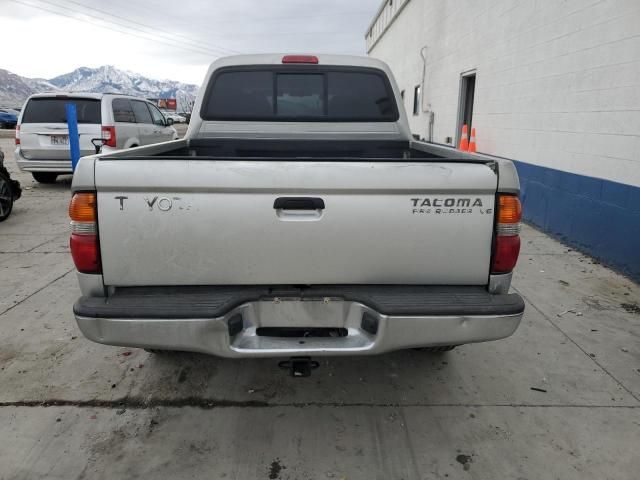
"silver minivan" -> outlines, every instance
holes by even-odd
[[[146,100],[130,96],[117,94],[69,93],[67,94],[35,94],[28,98],[21,112],[16,129],[16,145],[15,156],[18,167],[23,171],[31,172],[35,180],[42,183],[53,183],[60,174],[72,173],[65,105],[69,103],[75,104],[78,118],[78,130],[81,156],[95,154],[95,148],[91,140],[102,138],[102,151],[107,152],[177,139],[178,135],[171,119],[166,119],[157,107]]]

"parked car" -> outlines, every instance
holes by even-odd
[[[12,180],[8,171],[4,165],[4,153],[0,148],[0,222],[1,222],[7,219],[11,213],[14,201],[20,198],[21,194],[21,188],[19,182],[15,180]]]
[[[18,166],[21,170],[31,172],[35,180],[42,183],[53,183],[59,174],[72,173],[65,105],[70,102],[76,105],[81,156],[95,154],[95,149],[91,139],[104,138],[102,152],[108,152],[172,140],[178,138],[178,134],[155,105],[143,99],[116,94],[70,93],[68,94],[35,94],[28,99],[20,115],[16,132],[16,146],[15,155]]]
[[[387,64],[373,58],[332,55],[312,56],[250,55],[219,59],[211,65],[196,104],[186,138],[161,145],[82,158],[73,180],[70,213],[72,222],[71,249],[83,295],[74,306],[76,321],[86,337],[99,343],[162,350],[188,350],[230,357],[294,357],[287,364],[296,375],[310,371],[310,355],[366,355],[419,347],[442,352],[462,344],[500,339],[511,335],[519,325],[525,308],[522,297],[508,291],[520,247],[519,181],[513,162],[413,140],[399,91]]]
[[[161,110],[161,111],[165,117],[166,118],[174,123],[186,123],[187,121],[186,117],[183,116],[172,111],[166,110]]]
[[[10,129],[15,128],[18,121],[18,116],[12,111],[8,109],[0,109],[0,128],[4,129],[6,128]]]

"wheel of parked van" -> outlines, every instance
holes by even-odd
[[[3,122],[0,122],[0,129],[5,129],[7,124]]]
[[[0,174],[0,222],[1,222],[8,218],[12,210],[14,194],[12,190],[12,186],[11,182],[8,177],[1,173]]]
[[[57,173],[47,172],[32,172],[32,175],[35,180],[40,183],[46,184],[50,184],[55,183],[58,176],[58,174]]]

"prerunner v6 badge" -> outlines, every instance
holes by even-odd
[[[436,197],[422,197],[418,198],[411,198],[412,214],[470,214],[474,213],[487,214],[493,214],[493,208],[485,208],[482,199],[478,197],[446,197],[442,198]]]

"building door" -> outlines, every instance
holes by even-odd
[[[459,145],[461,138],[461,134],[462,126],[466,124],[468,128],[467,134],[470,136],[471,130],[473,123],[473,110],[476,75],[475,71],[471,72],[461,74],[457,128],[456,129],[456,139],[455,146]]]

